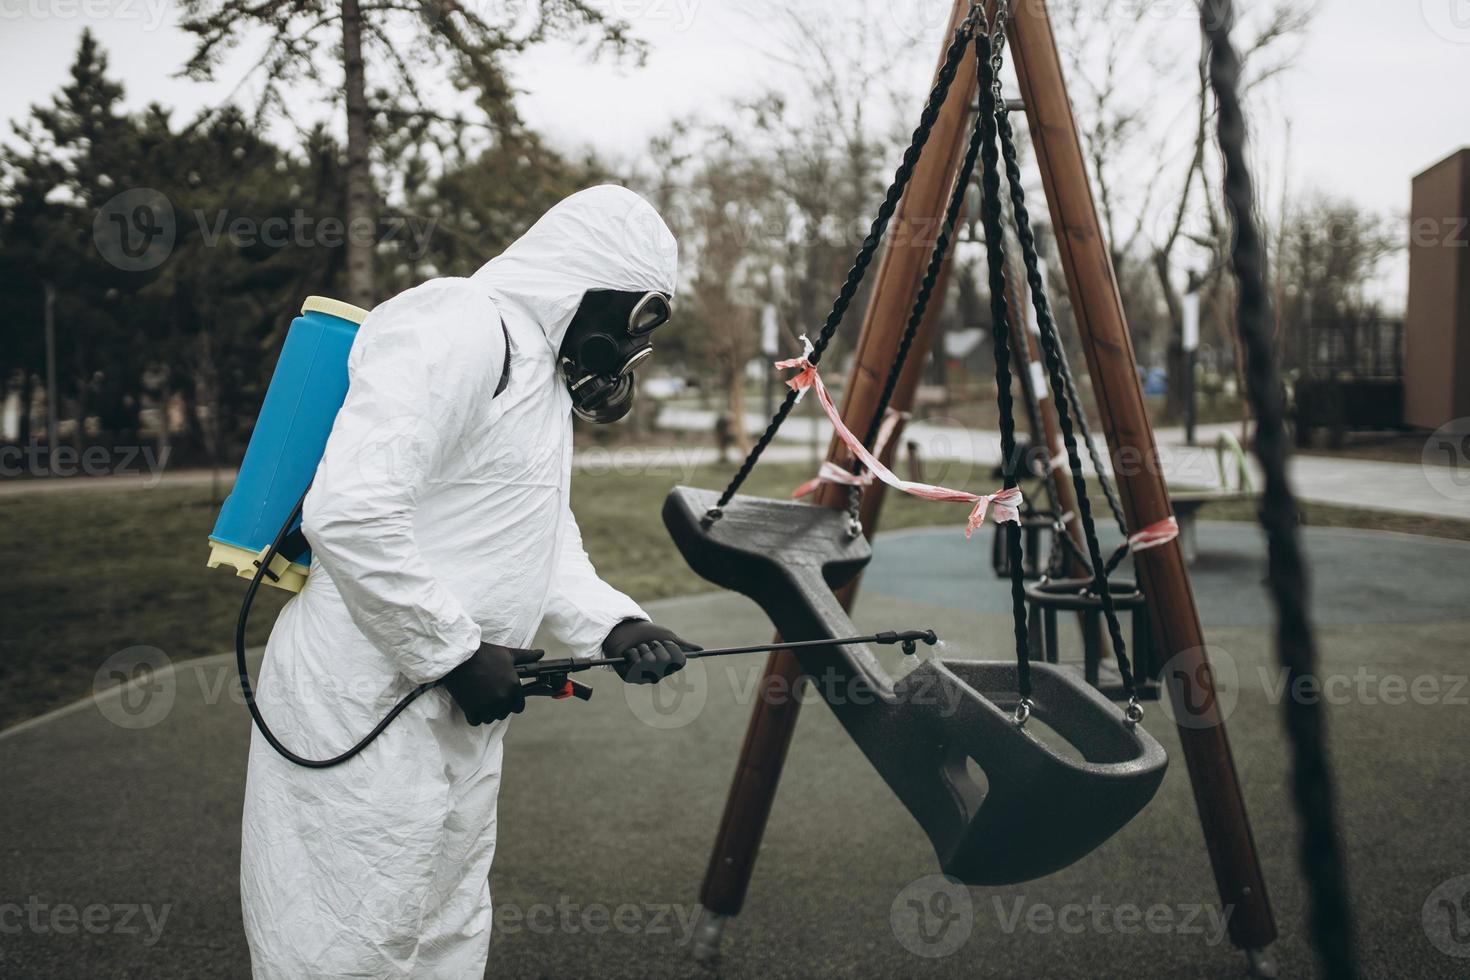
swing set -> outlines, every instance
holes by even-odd
[[[1267,950],[1277,933],[1209,670],[1167,491],[1156,467],[1117,468],[1119,485],[1101,484],[1125,543],[1111,555],[1102,554],[1079,447],[1079,431],[1100,477],[1104,473],[1048,301],[1000,73],[1010,44],[1083,345],[1113,456],[1156,457],[1113,273],[1097,221],[1045,4],[957,0],[940,66],[914,135],[830,312],[803,355],[776,366],[796,371],[773,418],[723,492],[675,486],[662,509],[670,535],[695,573],[757,602],[792,649],[772,653],[765,678],[789,684],[813,675],[840,723],[929,837],[944,873],[968,885],[1013,884],[1045,876],[1084,858],[1136,816],[1156,794],[1168,763],[1163,748],[1144,728],[1143,699],[1158,696],[1159,660],[1171,660],[1166,684],[1178,712],[1190,715],[1178,730],[1223,906],[1234,908],[1230,931],[1255,976],[1275,975]],[[847,611],[871,554],[868,539],[889,486],[920,497],[971,504],[967,534],[992,517],[1012,598],[1014,660],[929,659],[895,679],[863,644],[822,646],[822,639],[857,633]],[[901,479],[885,464],[919,378],[914,346],[926,347],[954,236],[978,165],[1001,434],[1001,488],[980,495]],[[1279,383],[1271,357],[1236,87],[1239,65],[1229,41],[1230,0],[1204,0],[1230,202],[1237,230],[1235,260],[1266,486],[1264,520],[1273,547],[1272,587],[1282,614],[1281,660],[1297,672],[1315,669],[1293,526],[1295,506],[1285,482]],[[792,699],[756,705],[703,887],[698,956],[716,956],[725,925],[740,911],[800,705]],[[1012,377],[1029,369],[1032,353],[1017,320],[1006,250],[1002,174],[1055,414],[1043,461],[1056,548],[1065,548],[1073,579],[1028,576],[1022,520],[1042,513],[1022,494]],[[1318,719],[1289,718],[1297,761],[1297,796],[1305,830],[1304,861],[1314,897],[1314,938],[1331,976],[1352,976],[1350,935]],[[813,391],[837,433],[820,475],[797,494],[814,493],[816,505],[740,496],[741,487],[797,403]],[[937,219],[938,234],[927,256],[905,242],[884,250],[842,409],[835,407],[818,370],[892,223]],[[1088,647],[1081,671],[1058,661],[1057,611],[1081,613]],[[1109,579],[1129,553],[1136,555],[1137,586]],[[1106,628],[1115,672],[1104,683],[1100,632]],[[1042,722],[1076,751],[1061,751],[1036,728]],[[1119,610],[1134,616],[1131,659]]]

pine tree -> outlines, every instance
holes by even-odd
[[[623,21],[607,16],[594,0],[513,0],[467,5],[451,0],[409,0],[392,3],[303,0],[185,0],[182,27],[197,37],[195,50],[183,71],[192,78],[212,79],[224,54],[263,27],[267,40],[256,66],[264,81],[258,113],[282,108],[284,90],[302,81],[342,92],[346,123],[346,225],[360,233],[349,235],[346,250],[347,300],[363,307],[375,305],[374,244],[359,232],[371,228],[375,237],[380,200],[372,179],[373,148],[393,128],[406,127],[424,135],[435,126],[447,130],[452,141],[473,124],[461,117],[443,115],[429,105],[418,82],[422,74],[446,74],[460,86],[473,90],[492,138],[520,130],[508,73],[508,61],[531,47],[554,38],[591,39],[598,50],[641,56],[642,48]],[[370,76],[380,84],[369,93]]]

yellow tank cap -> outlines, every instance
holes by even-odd
[[[321,296],[308,296],[304,302],[301,310],[302,314],[310,312],[319,312],[361,324],[368,315],[368,311],[343,301]]]

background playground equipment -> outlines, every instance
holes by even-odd
[[[1172,489],[1170,495],[1179,528],[1179,543],[1186,563],[1192,564],[1198,556],[1196,521],[1200,510],[1212,504],[1254,499],[1257,494],[1245,453],[1238,440],[1228,432],[1221,432],[1214,448],[1218,483],[1213,487]]]

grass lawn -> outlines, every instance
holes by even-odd
[[[137,644],[158,647],[176,662],[229,650],[244,582],[225,571],[204,569],[205,540],[218,510],[205,489],[163,486],[152,489],[39,492],[10,497],[1,502],[0,549],[24,559],[12,562],[0,580],[0,728],[87,695],[100,663],[117,651]],[[639,600],[706,592],[709,586],[689,572],[661,526],[659,511],[668,488],[678,481],[706,487],[722,486],[734,466],[699,468],[687,473],[670,468],[624,472],[590,471],[577,474],[572,498],[591,558],[605,578]],[[1470,540],[1470,523],[1313,505],[1305,513],[1308,524],[1383,529]],[[959,504],[937,504],[889,493],[882,521],[883,529],[950,523],[961,527],[967,510]],[[809,474],[805,465],[775,464],[757,467],[746,489],[755,495],[784,496]],[[250,643],[262,643],[285,596],[265,588],[253,616]],[[1221,504],[1204,511],[1207,519],[1255,520],[1250,504]],[[975,467],[971,487],[990,490],[988,468]],[[928,478],[965,486],[964,480],[935,471]]]

